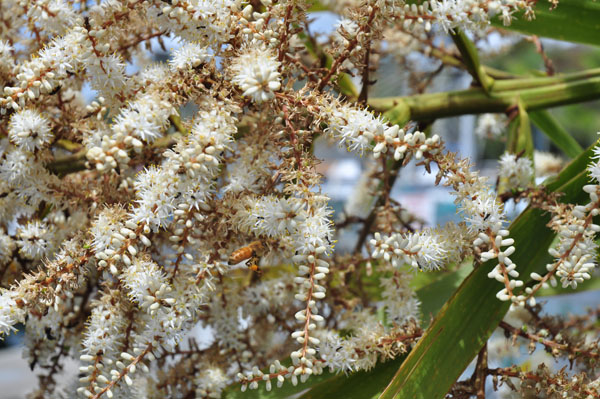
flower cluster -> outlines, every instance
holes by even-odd
[[[281,65],[269,51],[258,49],[251,49],[246,51],[234,60],[232,67],[235,75],[233,81],[243,91],[243,95],[251,97],[254,102],[259,103],[273,99],[275,96],[274,92],[278,91],[281,87],[281,75],[278,70]]]
[[[307,2],[262,0],[258,2],[189,0],[107,0],[94,5],[58,0],[17,1],[0,3],[0,120],[0,336],[8,335],[21,323],[26,324],[25,356],[41,380],[32,397],[88,397],[180,397],[220,398],[227,389],[251,389],[301,383],[318,374],[368,370],[409,351],[422,335],[421,299],[414,290],[412,272],[458,268],[462,262],[494,260],[487,273],[505,285],[497,297],[520,304],[533,299],[539,288],[559,281],[570,287],[590,278],[595,258],[599,186],[585,186],[592,201],[586,205],[559,205],[548,196],[537,202],[555,216],[551,225],[559,235],[546,275],[532,274],[536,284],[523,290],[516,265],[509,259],[515,250],[501,200],[490,184],[457,155],[447,151],[440,135],[429,133],[427,123],[397,124],[392,115],[382,116],[369,98],[370,73],[384,48],[385,31],[397,31],[406,49],[434,50],[430,34],[485,27],[496,14],[507,23],[519,9],[531,17],[532,1],[426,1],[417,5],[399,1],[346,1],[328,5],[343,16],[329,39],[315,38],[308,29]],[[425,226],[390,195],[399,170],[413,160],[452,191],[461,220],[441,226]],[[345,213],[339,218],[322,186],[322,166],[317,156],[321,136],[365,157],[368,167]],[[506,154],[501,160],[501,176],[508,188],[534,190],[530,160]],[[79,361],[78,381],[64,388],[57,377],[67,356]],[[201,329],[212,338],[200,345],[193,337]],[[364,86],[357,91],[347,73],[360,77]],[[588,171],[599,182],[600,166],[595,162]],[[360,226],[357,239],[348,239],[356,225]],[[486,130],[500,131],[488,120]]]
[[[484,114],[478,117],[477,126],[475,132],[479,137],[486,138],[496,138],[500,137],[505,130],[507,125],[508,119],[504,114]]]
[[[49,121],[38,112],[34,110],[26,109],[14,114],[11,119],[10,126],[9,136],[11,140],[16,146],[25,151],[34,152],[41,149],[50,142],[53,137]]]
[[[458,261],[463,257],[468,238],[472,235],[465,229],[465,225],[448,224],[441,229],[426,229],[420,232],[412,234],[402,234],[394,233],[388,237],[376,232],[371,242],[374,247],[373,258],[383,258],[386,262],[390,262],[394,267],[398,268],[404,265],[409,265],[420,270],[438,270]]]
[[[501,156],[499,163],[499,178],[502,183],[505,184],[506,190],[509,190],[528,187],[532,182],[534,175],[534,171],[531,160],[525,157],[518,157],[514,154],[506,153]]]

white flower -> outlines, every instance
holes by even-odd
[[[238,160],[227,172],[227,178],[229,182],[223,189],[224,192],[228,192],[239,193],[246,190],[251,191],[259,190],[260,185],[258,175],[255,170],[253,170],[249,164]]]
[[[14,114],[10,120],[9,129],[9,136],[11,141],[20,148],[26,151],[33,152],[42,148],[46,145],[51,142],[53,135],[52,135],[49,121],[36,110],[32,109],[24,109]]]
[[[15,247],[15,243],[13,239],[5,233],[1,227],[0,230],[0,265],[4,265],[9,262],[12,258],[12,253]]]
[[[477,232],[485,230],[490,227],[494,233],[501,229],[505,221],[503,205],[481,177],[479,180],[473,183],[467,183],[459,187],[457,192],[452,193],[457,196],[456,202],[459,206],[459,210],[464,213],[465,219],[470,232]]]
[[[210,55],[206,48],[200,44],[192,42],[183,44],[181,47],[173,52],[172,57],[169,61],[169,64],[172,69],[178,70],[196,67],[210,58]]]
[[[16,186],[26,186],[26,184],[31,184],[32,179],[41,166],[35,160],[33,155],[28,152],[19,149],[15,149],[7,153],[4,160],[0,166],[0,176],[2,180]]]
[[[328,125],[325,132],[340,140],[340,144],[346,143],[348,150],[357,152],[362,155],[364,151],[371,148],[371,143],[378,138],[372,152],[375,158],[386,152],[388,144],[393,144],[396,148],[395,156],[398,161],[405,155],[397,150],[401,148],[406,151],[407,147],[399,144],[404,139],[412,140],[412,146],[421,137],[418,132],[404,136],[404,131],[396,125],[391,126],[380,117],[375,116],[367,110],[352,107],[332,99],[326,99],[321,102],[321,110]],[[427,140],[427,144],[433,143],[434,138],[427,139],[422,133],[423,141]]]
[[[354,21],[350,19],[346,18],[342,18],[334,25],[336,30],[334,36],[334,40],[344,43],[348,43],[348,38],[353,38],[358,33],[359,29],[359,25]]]
[[[379,233],[375,233],[371,243],[375,248],[373,252],[373,258],[382,258],[397,268],[407,264],[420,270],[437,270],[460,258],[460,253],[465,244],[465,240],[459,226],[448,223],[443,229],[426,229],[419,232],[404,234],[394,233],[388,236],[383,236]]]
[[[138,193],[137,206],[132,210],[131,219],[136,224],[142,222],[146,223],[155,231],[164,226],[172,216],[172,212],[174,209],[173,199],[171,193],[175,190],[172,190],[173,178],[160,167],[152,166],[139,174],[134,184]]]
[[[54,33],[62,34],[67,29],[76,23],[78,15],[70,3],[63,0],[43,0],[30,3],[27,15],[30,20],[38,20],[38,22],[43,22],[44,29]]]
[[[255,102],[259,103],[273,99],[275,96],[274,92],[281,88],[281,75],[278,70],[281,64],[275,58],[270,51],[261,49],[251,49],[238,57],[233,61],[232,70],[234,73],[233,82],[238,85],[243,92],[243,96],[250,96]]]
[[[594,155],[593,157],[595,161],[589,164],[587,169],[591,178],[600,183],[600,146],[597,146],[593,148]]]
[[[548,152],[534,151],[535,177],[541,177],[558,174],[562,168],[564,161],[559,157],[553,154]]]
[[[0,295],[0,337],[9,333],[15,331],[14,324],[24,321],[25,312],[17,306],[14,296],[14,292],[10,291],[3,291]]]
[[[100,57],[89,57],[86,65],[89,73],[91,86],[100,93],[107,99],[111,99],[120,93],[126,91],[129,87],[129,81],[126,74],[126,65],[119,55],[114,54]]]
[[[167,294],[171,291],[165,274],[161,271],[156,263],[149,259],[140,259],[136,256],[131,264],[120,277],[129,291],[130,298],[139,304],[143,308],[150,312],[155,311],[160,304],[159,300],[165,300]]]
[[[505,114],[495,114],[487,113],[479,116],[477,122],[477,126],[475,132],[479,137],[484,138],[488,137],[491,138],[496,138],[502,135],[505,131],[508,119]]]
[[[340,104],[337,107],[334,103],[333,106],[323,108],[327,117],[326,121],[328,125],[326,132],[341,140],[339,144],[346,143],[349,150],[358,152],[362,154],[364,150],[370,148],[371,141],[377,136],[383,136],[384,131],[387,127],[380,118],[376,117],[371,113],[367,111]]]
[[[235,26],[237,21],[232,20],[232,10],[237,8],[234,2],[230,0],[195,0],[186,2],[174,2],[158,7],[151,11],[153,17],[162,29],[172,32],[177,36],[188,41],[199,41],[208,47],[209,46],[215,50],[219,48],[222,43],[229,39],[231,29]]]
[[[15,63],[12,53],[14,49],[13,48],[8,41],[0,40],[0,71],[4,73],[10,72],[13,67]]]
[[[284,198],[280,199],[273,197],[262,197],[256,204],[252,215],[256,220],[254,229],[263,234],[273,237],[277,237],[292,233],[296,231],[297,223],[304,220],[304,215],[302,211],[302,206],[301,202],[293,198],[287,199]]]
[[[329,332],[324,339],[322,339],[319,348],[320,357],[324,360],[324,366],[329,367],[330,371],[338,370],[345,373],[353,371],[354,363],[356,362],[354,349],[352,345],[348,345],[349,341],[342,340],[337,333]]]
[[[91,233],[93,237],[92,245],[96,253],[99,253],[111,248],[111,243],[114,241],[113,234],[118,233],[122,226],[122,222],[125,218],[125,213],[124,209],[116,207],[118,208],[107,208],[100,212],[97,218],[94,222],[91,228]]]
[[[228,377],[221,368],[215,367],[203,367],[197,377],[195,378],[196,392],[197,397],[217,398],[221,398],[221,393],[225,387],[226,388],[230,381]]]
[[[382,288],[382,295],[388,320],[400,325],[411,319],[418,320],[420,312],[420,302],[416,296],[415,291],[411,289],[409,284],[411,279],[407,274],[401,275],[395,274],[389,278],[380,278],[380,285]]]
[[[164,101],[156,94],[147,94],[142,96],[132,103],[125,109],[121,113],[116,119],[115,123],[112,127],[113,133],[116,135],[120,134],[124,136],[130,135],[134,135],[143,140],[148,142],[152,142],[161,136],[168,123],[168,118],[174,111],[172,105]]]
[[[499,163],[499,177],[502,183],[506,184],[506,190],[509,190],[528,187],[531,183],[533,178],[533,173],[534,173],[531,160],[526,157],[517,158],[515,154],[505,153],[501,156]]]
[[[285,304],[289,304],[293,299],[288,293],[286,285],[287,279],[264,280],[254,285],[250,286],[243,291],[243,298],[242,302],[245,312],[249,315],[266,315],[272,311],[275,312]]]
[[[52,248],[51,242],[49,240],[51,233],[45,223],[36,220],[19,229],[17,233],[18,241],[17,239],[17,244],[20,248],[20,252],[26,257],[32,259],[40,259],[44,256],[47,256]]]
[[[596,265],[597,251],[598,246],[595,240],[596,232],[600,231],[600,226],[593,223],[585,228],[585,221],[590,211],[595,213],[598,200],[598,185],[587,185],[583,188],[590,196],[592,201],[586,205],[576,205],[566,217],[554,220],[558,230],[559,243],[555,247],[551,247],[548,251],[555,259],[554,265],[547,265],[547,270],[551,270],[556,264],[556,277],[560,278],[563,288],[569,286],[576,288],[578,284],[590,278]],[[580,237],[573,232],[580,232]]]
[[[127,321],[123,314],[119,311],[118,307],[101,303],[97,303],[92,309],[90,318],[88,320],[84,338],[82,344],[85,353],[92,355],[99,353],[106,355],[118,350]]]
[[[170,71],[166,64],[162,63],[153,63],[144,68],[140,73],[140,81],[145,82],[143,81],[147,81],[150,83],[156,83],[164,79],[168,78]]]
[[[331,253],[333,249],[333,243],[331,240],[333,236],[333,230],[331,221],[324,215],[329,212],[328,208],[324,207],[324,212],[321,214],[308,215],[302,220],[297,223],[296,233],[293,236],[296,243],[296,249],[303,254],[314,253],[318,248],[325,247],[325,253]]]

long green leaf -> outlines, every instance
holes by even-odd
[[[594,0],[561,0],[556,8],[551,11],[551,3],[547,0],[538,0],[534,8],[535,12],[535,19],[528,21],[522,13],[517,13],[509,26],[504,26],[500,18],[495,18],[491,21],[495,26],[530,34],[562,40],[596,45],[600,43],[600,3]]]
[[[385,387],[403,361],[405,357],[403,356],[399,358],[379,364],[370,371],[363,371],[355,373],[349,376],[343,374],[339,374],[332,378],[315,385],[305,393],[298,397],[301,399],[330,399],[334,398],[355,399],[369,399],[380,393]]]
[[[465,264],[455,271],[444,275],[435,281],[417,290],[417,296],[421,303],[420,311],[421,310],[423,326],[427,326],[431,320],[438,312],[473,269],[471,264]]]
[[[488,278],[487,274],[493,266],[493,262],[487,262],[474,270],[444,306],[417,345],[411,352],[379,399],[404,398],[416,398],[432,399],[443,398],[464,369],[476,355],[504,316],[510,303],[499,301],[494,294],[503,287],[496,281]],[[515,239],[516,252],[511,258],[518,265],[522,278],[527,278],[531,272],[541,270],[545,264],[552,261],[546,250],[554,238],[554,233],[545,226],[550,216],[538,209],[529,208],[512,223],[510,236]],[[555,179],[548,184],[548,189],[564,192],[563,201],[578,202],[586,197],[581,189],[587,180],[584,166],[588,163],[592,152],[591,147],[581,155]]]
[[[565,153],[568,157],[573,158],[577,157],[583,150],[583,149],[577,142],[556,120],[547,110],[539,110],[538,111],[534,111],[529,114],[532,122],[549,137],[552,142]]]
[[[322,375],[312,376],[304,383],[293,386],[288,379],[281,388],[274,388],[270,391],[266,391],[264,382],[260,384],[258,389],[242,392],[239,384],[234,384],[225,390],[222,396],[225,399],[283,399],[288,398],[301,399],[326,399],[339,397],[349,399],[367,399],[375,396],[383,390],[406,356],[402,356],[392,360],[377,364],[371,371],[363,371],[347,375],[342,373],[336,374],[325,371]]]

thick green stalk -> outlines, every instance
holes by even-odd
[[[432,47],[430,55],[435,58],[436,58],[446,65],[461,69],[465,69],[466,68],[463,62],[456,56],[452,54],[443,51],[435,47]],[[489,76],[495,79],[514,79],[520,76],[494,68],[485,65],[481,65],[485,73]]]
[[[496,81],[494,85],[494,91],[500,91],[515,90],[538,87],[570,82],[600,76],[600,68],[596,68],[567,74],[563,74],[551,76],[522,78],[501,80],[502,81]]]
[[[78,152],[58,159],[46,165],[46,168],[52,173],[60,176],[81,171],[86,169],[86,157],[87,149],[83,148]],[[181,137],[181,133],[175,133],[170,135],[162,137],[153,142],[151,146],[153,148],[165,148],[170,147],[174,144],[177,137]]]
[[[600,76],[591,78],[581,79],[545,86],[528,88],[521,90],[494,91],[488,95],[482,88],[474,88],[466,90],[426,94],[404,97],[375,98],[369,99],[369,105],[379,111],[385,111],[403,116],[404,120],[392,120],[393,123],[404,124],[409,120],[424,121],[447,117],[469,114],[494,113],[506,112],[509,108],[517,106],[517,99],[521,98],[526,109],[533,110],[588,101],[600,98]]]
[[[71,173],[79,172],[86,169],[85,163],[87,150],[88,149],[84,148],[76,153],[58,159],[46,165],[46,168],[52,173],[61,176]]]

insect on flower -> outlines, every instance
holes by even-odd
[[[247,264],[250,269],[257,272],[259,271],[258,262],[260,259],[258,252],[262,250],[264,247],[261,241],[253,241],[248,245],[244,247],[238,249],[231,253],[227,262],[231,265],[235,265],[246,260],[249,260]]]

